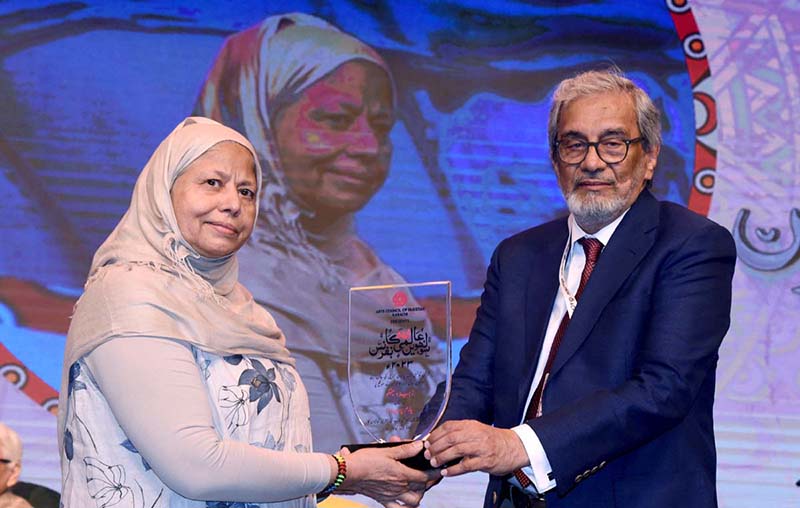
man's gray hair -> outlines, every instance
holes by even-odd
[[[0,458],[7,459],[17,464],[21,464],[22,454],[22,443],[17,433],[12,429],[0,421],[0,448],[5,456],[0,456]]]
[[[661,134],[660,112],[646,92],[626,77],[618,67],[612,67],[604,70],[590,70],[564,80],[557,87],[553,95],[548,124],[548,141],[551,152],[551,158],[555,161],[554,144],[556,138],[560,113],[565,106],[576,99],[590,95],[619,92],[629,94],[633,100],[636,114],[638,127],[644,140],[642,145],[645,151],[650,151],[652,147],[660,147],[662,141]]]

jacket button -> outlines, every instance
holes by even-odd
[[[497,503],[497,499],[498,495],[496,491],[495,490],[492,494],[492,504],[496,505]]]
[[[599,465],[600,468],[604,467],[606,465],[606,461],[602,461]]]
[[[574,481],[576,482],[574,483],[579,483],[583,480],[583,476],[579,474],[579,475],[576,476]]]

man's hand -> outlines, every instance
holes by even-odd
[[[529,459],[522,442],[513,430],[492,427],[473,420],[448,421],[433,431],[425,442],[426,449],[425,456],[436,468],[461,458],[458,463],[441,470],[441,476],[457,476],[468,472],[481,471],[497,475],[508,474],[519,468],[529,465]]]

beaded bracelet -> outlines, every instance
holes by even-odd
[[[338,453],[332,455],[336,461],[338,466],[337,474],[334,480],[324,490],[317,494],[317,500],[321,501],[325,499],[339,487],[341,486],[345,479],[347,471],[346,462],[343,456]]]

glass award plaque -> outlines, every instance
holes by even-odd
[[[451,281],[425,282],[425,283],[354,287],[349,290],[348,313],[348,383],[352,407],[361,426],[377,442],[369,444],[344,445],[352,451],[367,446],[391,446],[412,440],[423,439],[433,430],[443,415],[450,394],[452,357],[451,306]],[[403,460],[405,464],[418,469],[432,468],[421,453],[415,457]]]

